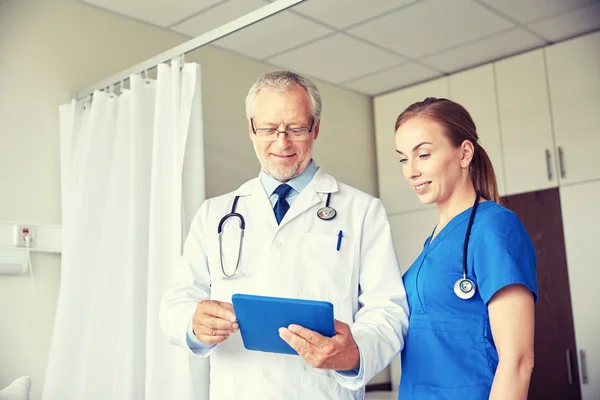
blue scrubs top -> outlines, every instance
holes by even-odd
[[[473,298],[464,300],[457,297],[453,288],[456,281],[462,277],[462,265],[463,245],[471,208],[464,211],[452,219],[437,235],[433,240],[427,239],[422,252],[403,277],[411,312],[408,332],[401,357],[402,365],[399,399],[488,399],[498,362],[498,354],[493,340],[487,307],[487,303],[498,290],[510,284],[522,284],[529,288],[537,302],[536,256],[532,241],[516,214],[492,201],[485,201],[478,205],[471,230],[467,258],[467,277],[477,284],[477,291]]]

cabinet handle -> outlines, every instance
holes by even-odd
[[[551,181],[553,180],[552,167],[551,157],[551,153],[550,150],[546,149],[546,159],[548,176],[548,180]]]
[[[582,379],[582,383],[585,384],[589,384],[586,354],[584,350],[580,350],[580,359],[581,365]]]
[[[571,360],[570,349],[567,349],[566,352],[566,364],[567,368],[568,382],[569,386],[572,385],[573,381],[572,376],[572,371]]]
[[[564,161],[563,158],[564,158],[563,154],[563,150],[562,146],[558,146],[559,164],[561,178],[565,178],[566,176],[564,165]]]

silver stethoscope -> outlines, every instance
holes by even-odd
[[[231,212],[222,217],[218,225],[219,249],[220,263],[223,276],[227,279],[233,278],[237,274],[242,248],[243,239],[245,230],[245,220],[243,216],[235,211],[240,196],[235,196],[232,207]],[[232,274],[228,274],[225,269],[223,263],[222,243],[223,227],[224,223],[230,218],[238,218],[240,231],[239,245],[235,269]],[[332,220],[337,214],[336,210],[328,205],[330,204],[331,193],[327,193],[327,198],[325,206],[320,208],[317,212],[317,217],[324,221]]]
[[[480,192],[476,190],[476,198],[472,208],[465,236],[463,249],[462,270],[462,277],[455,282],[454,287],[454,291],[457,296],[462,299],[470,299],[476,294],[476,284],[471,280],[467,278],[467,257],[469,237],[477,207],[480,199]]]

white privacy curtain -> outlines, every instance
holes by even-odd
[[[42,398],[46,400],[123,400],[208,399],[208,366],[206,361],[191,360],[185,351],[167,342],[159,327],[158,314],[160,299],[169,281],[170,271],[177,262],[193,215],[204,199],[204,169],[199,65],[172,60],[171,66],[164,64],[157,66],[157,80],[145,80],[136,75],[130,76],[130,88],[119,95],[96,91],[91,101],[75,101],[60,107],[63,245],[61,284],[49,358]]]

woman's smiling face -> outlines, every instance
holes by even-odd
[[[438,203],[446,201],[460,182],[462,176],[461,157],[461,148],[454,148],[445,132],[443,125],[428,118],[416,116],[399,125],[395,136],[396,150],[399,155],[405,178],[415,191],[422,203],[427,204]]]

